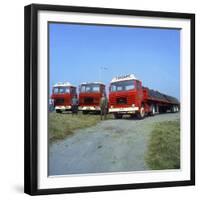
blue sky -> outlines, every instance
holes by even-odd
[[[60,82],[68,81],[77,86],[82,82],[101,81],[108,85],[112,78],[116,76],[133,73],[137,78],[141,80],[143,85],[175,97],[180,98],[180,42],[180,30],[168,29],[147,28],[129,27],[103,26],[88,25],[68,24],[61,24],[51,23],[49,26],[49,67],[50,95],[53,84]],[[100,68],[106,68],[106,70],[102,69]]]

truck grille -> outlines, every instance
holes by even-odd
[[[85,99],[84,97],[84,103],[87,104],[92,104],[94,99],[90,97],[86,97]]]
[[[127,104],[127,98],[123,97],[119,97],[121,98],[117,98],[116,101],[117,104]]]
[[[56,105],[61,104],[65,103],[64,102],[64,99],[55,99],[55,103]]]

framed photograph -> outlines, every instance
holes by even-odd
[[[32,195],[130,189],[195,185],[195,14],[183,13],[114,9],[106,8],[84,7],[33,4],[25,7],[25,187],[25,193]]]

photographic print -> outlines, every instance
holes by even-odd
[[[62,175],[71,174],[139,171],[160,169],[180,169],[180,61],[180,29],[169,29],[91,25],[77,24],[53,23],[49,22],[49,81],[50,106],[48,122],[49,146],[49,175]]]
[[[194,184],[194,14],[125,10],[115,9],[41,5],[36,4],[25,7],[25,79],[26,83],[25,92],[25,114],[27,121],[25,128],[25,192],[32,194],[45,194],[71,192],[79,192],[156,187],[187,185]]]

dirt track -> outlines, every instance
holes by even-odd
[[[124,119],[118,120],[109,120],[100,122],[98,125],[85,129],[77,130],[77,132],[63,140],[50,145],[49,154],[49,175],[57,175],[90,173],[130,171],[137,171],[148,170],[148,166],[146,164],[144,159],[147,148],[148,139],[154,123],[169,120],[171,121],[179,118],[179,113],[174,114],[163,114],[152,117],[148,117],[143,120]]]

